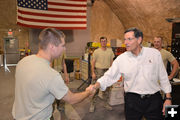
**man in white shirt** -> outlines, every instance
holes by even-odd
[[[159,120],[163,119],[163,114],[165,114],[165,105],[171,105],[171,96],[170,94],[171,90],[171,86],[168,79],[168,76],[163,63],[160,52],[153,48],[142,47],[143,33],[139,29],[135,28],[130,28],[124,32],[124,42],[126,46],[127,51],[117,57],[114,61],[112,65],[106,73],[100,79],[99,78],[94,86],[95,90],[99,88],[104,91],[106,88],[119,80],[122,75],[124,79],[125,101],[125,112],[126,120],[141,120],[143,116],[148,120]],[[166,99],[164,103],[161,96],[159,91],[162,89],[166,95]],[[160,85],[158,82],[159,79]]]

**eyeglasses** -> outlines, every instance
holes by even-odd
[[[135,37],[133,38],[128,38],[123,40],[125,41],[126,40],[130,40],[130,41],[134,39],[135,39]]]
[[[107,42],[107,40],[102,40],[99,42]]]

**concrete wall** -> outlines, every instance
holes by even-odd
[[[97,2],[96,0],[92,7],[91,16],[91,41],[94,41],[99,42],[99,38],[102,36],[106,36],[108,39],[109,42],[112,39],[118,39],[122,40],[123,38],[124,27],[121,22],[118,18],[112,11],[110,7],[102,0],[98,0]]]
[[[116,15],[123,25],[125,29],[126,29],[130,27],[137,27],[143,31],[144,35],[144,41],[151,42],[152,42],[153,37],[157,35],[160,35],[164,37],[164,42],[171,46],[171,42],[172,38],[171,39],[172,31],[172,23],[166,21],[166,18],[179,18],[180,23],[180,0],[97,0],[97,2],[100,1],[105,1],[106,3]],[[178,21],[174,21],[177,22],[178,22]]]
[[[16,0],[0,0],[0,10],[1,8],[0,15],[0,50],[4,49],[3,48],[3,38],[6,37],[7,37],[7,33],[10,28],[13,31],[14,35],[15,38],[16,36],[19,41],[19,46],[20,48],[24,48],[25,47],[29,37],[29,33],[27,28],[21,27],[16,25]]]

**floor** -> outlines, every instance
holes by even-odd
[[[65,113],[68,119],[69,120],[117,120],[122,119],[120,120],[125,120],[124,115],[124,106],[123,104],[112,106],[114,110],[110,111],[106,110],[103,106],[103,102],[99,99],[97,101],[98,105],[97,103],[96,108],[94,113],[90,113],[88,112],[90,104],[90,98],[88,98],[86,99],[80,103],[73,105],[67,104],[66,102],[65,107]],[[15,67],[11,67],[13,66],[9,67],[10,72],[7,71],[5,72],[3,67],[0,67],[0,117],[1,115],[0,120],[11,120],[13,119],[11,113],[14,96],[15,81],[14,77]],[[76,89],[82,84],[82,80],[76,80],[72,78],[72,80],[69,85],[68,85],[71,91],[76,92],[80,92]],[[55,120],[60,120],[60,112],[56,109],[53,114]],[[83,87],[87,87],[85,86],[87,85],[83,86],[81,90],[83,90]],[[71,78],[73,75],[71,73]]]

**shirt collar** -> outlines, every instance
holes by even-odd
[[[133,53],[129,51],[129,54],[134,57],[142,56],[144,52],[144,47],[142,45],[142,48],[139,54],[137,55],[139,56],[134,55]]]

